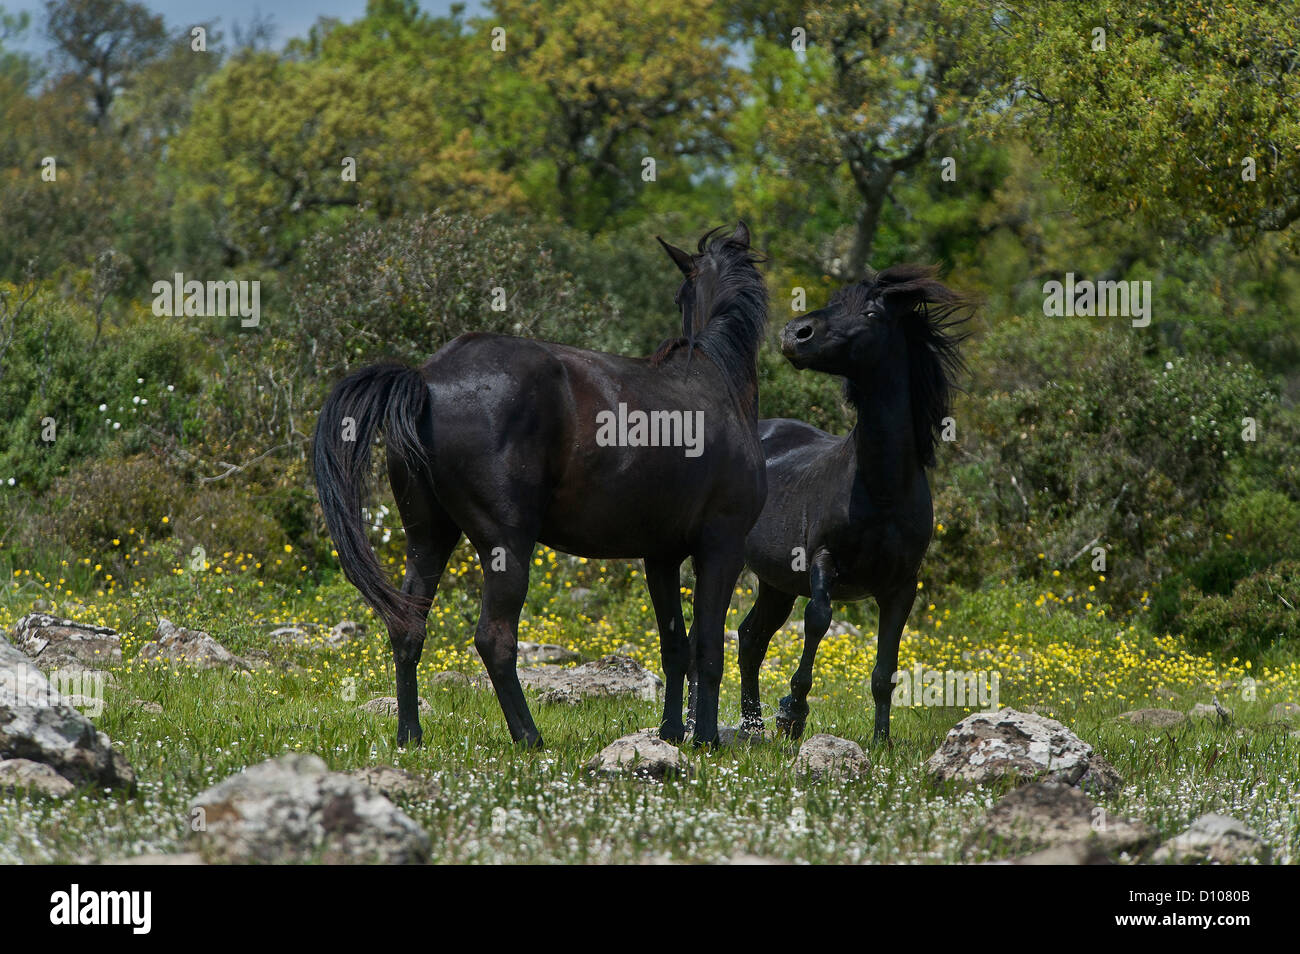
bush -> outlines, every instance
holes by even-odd
[[[1282,561],[1244,578],[1236,584],[1228,596],[1211,595],[1197,601],[1185,617],[1184,634],[1197,642],[1246,657],[1253,656],[1283,641],[1294,641],[1300,634],[1300,561]]]

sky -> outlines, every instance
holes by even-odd
[[[150,10],[163,16],[168,27],[174,29],[190,23],[209,21],[216,22],[228,36],[233,23],[249,24],[259,14],[271,18],[276,28],[274,46],[278,48],[291,37],[305,35],[310,26],[321,16],[329,16],[348,21],[361,17],[365,12],[366,0],[232,0],[137,0]],[[42,35],[45,5],[41,0],[0,0],[0,8],[10,13],[28,12],[33,22],[23,43],[12,44],[17,48],[43,53],[49,48]],[[446,15],[452,5],[452,0],[420,0],[420,9],[435,15]],[[467,0],[465,4],[467,17],[483,15],[485,5],[479,0]]]

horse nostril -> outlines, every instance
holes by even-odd
[[[804,325],[796,330],[795,335],[796,340],[800,341],[804,341],[812,337],[813,331],[811,325]]]

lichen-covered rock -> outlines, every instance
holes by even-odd
[[[653,701],[657,699],[663,688],[662,680],[628,656],[608,655],[597,660],[572,668],[560,668],[550,665],[519,670],[518,674],[522,687],[541,691],[541,700],[549,703],[576,704],[587,698],[627,696]],[[485,674],[476,683],[481,689],[490,687],[490,682]]]
[[[321,758],[310,754],[290,754],[252,766],[199,794],[191,803],[191,827],[205,861],[237,863],[358,863],[403,864],[428,862],[431,840],[419,825],[368,785],[341,773],[331,772]]]
[[[631,775],[636,778],[658,780],[689,771],[689,767],[685,764],[677,747],[659,738],[657,728],[647,728],[615,740],[594,756],[586,765],[587,771],[593,774],[610,777]]]
[[[440,786],[436,780],[418,776],[398,767],[387,765],[362,767],[346,774],[390,799],[399,798],[428,798],[437,796],[440,792]]]
[[[372,699],[357,707],[359,711],[395,717],[398,713],[398,701],[396,697],[385,696]],[[418,713],[424,715],[432,713],[432,707],[424,697],[418,697]]]
[[[1235,818],[1215,813],[1208,813],[1199,817],[1184,831],[1161,846],[1153,856],[1153,861],[1160,863],[1189,864],[1205,863],[1224,864],[1237,864],[1255,862],[1268,863],[1270,856],[1269,848],[1256,834]]]
[[[1080,789],[1095,797],[1114,795],[1123,788],[1123,779],[1117,770],[1105,759],[1094,753],[1089,761],[1088,767],[1077,783]]]
[[[10,633],[10,641],[43,671],[60,670],[72,672],[89,669],[103,669],[122,662],[120,638],[111,628],[86,624],[41,613],[33,613],[18,619]]]
[[[107,735],[97,729],[91,720],[71,706],[35,665],[20,650],[0,640],[0,759],[25,759],[47,765],[73,784],[135,789],[134,773],[124,756],[114,750]]]
[[[973,842],[1003,847],[1018,852],[1041,851],[1093,840],[1108,854],[1137,853],[1153,840],[1153,832],[1144,823],[1113,816],[1098,806],[1080,789],[1059,782],[1049,781],[1026,784],[1011,791],[997,801]]]
[[[26,759],[12,759],[0,760],[0,792],[26,791],[39,793],[56,798],[63,797],[73,792],[76,788],[73,784],[48,765]]]
[[[939,781],[955,780],[978,784],[1009,776],[1025,780],[1057,780],[1073,785],[1083,777],[1093,757],[1093,748],[1057,720],[1004,707],[996,712],[978,712],[964,718],[949,732],[941,746],[926,762],[926,769],[932,779]]]
[[[827,734],[815,734],[801,744],[795,762],[796,773],[808,777],[814,781],[832,777],[848,779],[865,776],[870,770],[870,759],[856,742]]]
[[[1177,710],[1158,708],[1145,708],[1122,713],[1118,718],[1133,725],[1148,728],[1161,729],[1174,727],[1186,721],[1188,716]]]
[[[545,644],[521,640],[518,644],[518,665],[529,666],[566,663],[578,660],[580,656],[575,652],[555,644]]]
[[[221,668],[248,670],[255,668],[253,663],[233,653],[205,632],[178,627],[169,620],[164,618],[159,621],[155,640],[144,644],[136,657],[143,660],[163,661],[205,670]]]

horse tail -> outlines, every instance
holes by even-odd
[[[430,395],[418,370],[396,363],[384,363],[361,369],[337,383],[321,410],[313,439],[313,471],[325,522],[346,576],[391,629],[403,628],[425,604],[394,587],[384,573],[368,539],[361,509],[368,496],[372,446],[379,431],[383,430],[389,452],[401,458],[412,471],[427,469],[427,454],[419,436],[420,422],[430,411]]]

